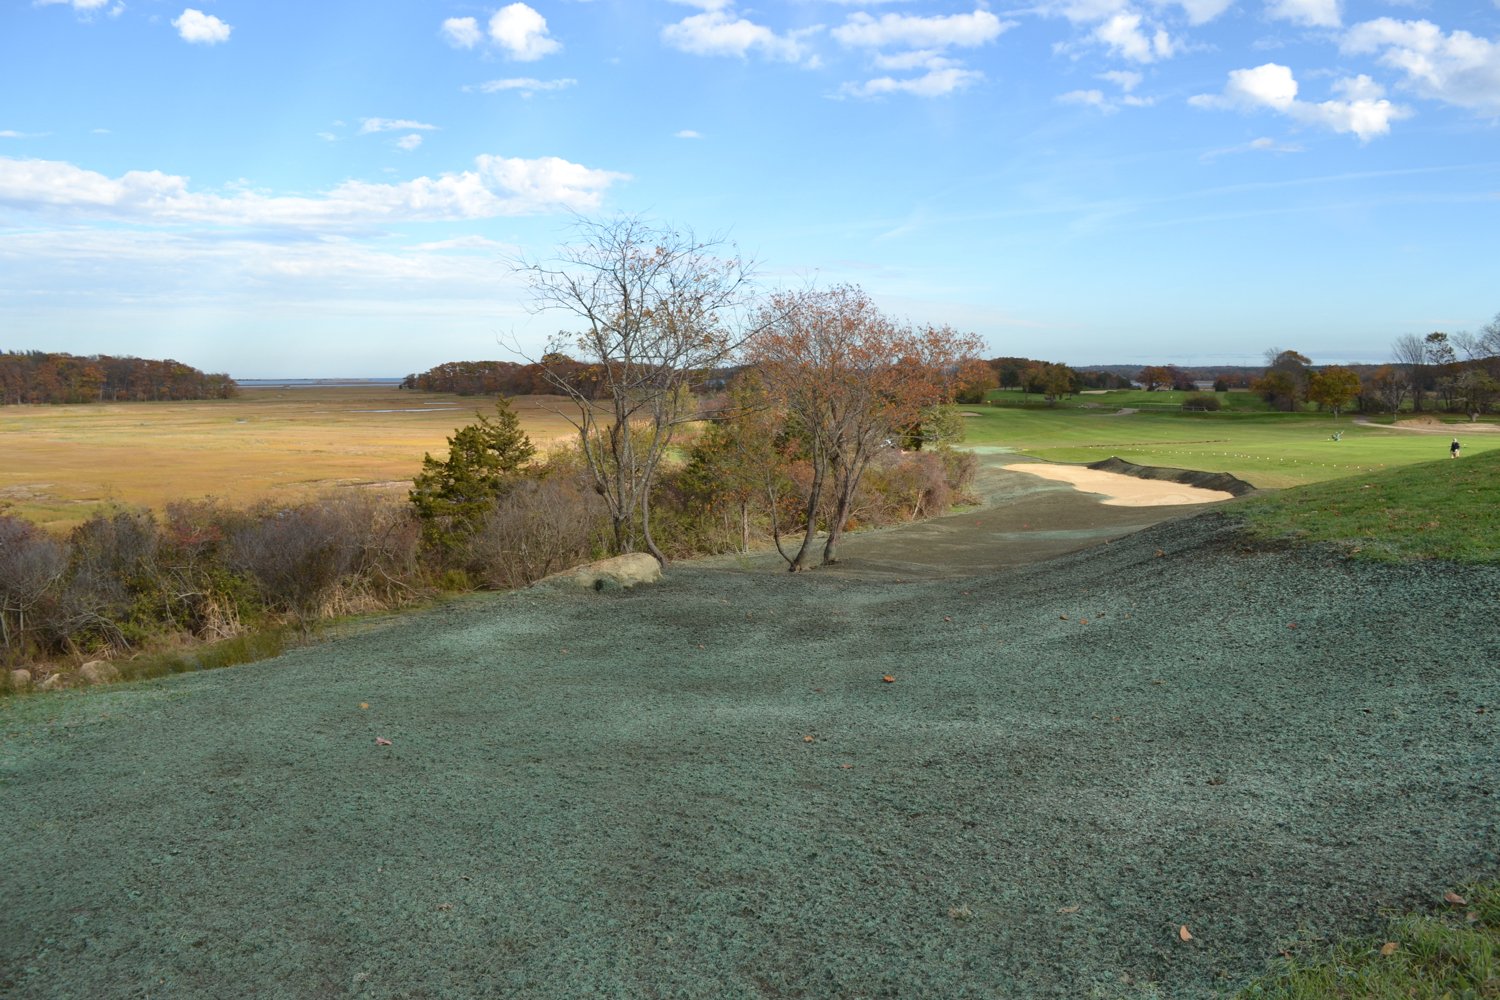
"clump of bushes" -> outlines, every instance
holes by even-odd
[[[1185,397],[1181,407],[1185,411],[1212,412],[1220,410],[1222,403],[1215,395],[1207,393],[1196,393]]]
[[[60,539],[17,517],[0,512],[0,666],[77,664],[89,659],[115,659],[121,676],[152,676],[239,661],[261,650],[280,650],[288,632],[305,634],[319,621],[342,615],[394,608],[449,590],[517,587],[609,553],[614,537],[609,511],[578,447],[558,449],[540,460],[502,399],[496,414],[454,434],[446,459],[429,456],[406,498],[349,489],[291,503],[265,502],[243,510],[210,500],[170,503],[162,514],[118,508],[96,514]],[[675,558],[744,549],[772,540],[796,518],[812,473],[809,458],[795,429],[743,422],[712,424],[685,443],[686,460],[660,471],[654,488],[653,531],[664,552]],[[910,453],[888,445],[874,455],[852,503],[850,526],[880,526],[940,514],[966,495],[975,476],[975,457],[944,446]],[[9,669],[0,672],[0,690],[11,686]]]

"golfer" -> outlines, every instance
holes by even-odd
[[[1459,458],[1460,454],[1460,441],[1455,437],[1450,444],[1450,454],[1453,459]]]

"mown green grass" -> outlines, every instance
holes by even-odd
[[[1456,895],[1463,902],[1445,902],[1446,911],[1392,918],[1382,934],[1341,943],[1290,948],[1281,969],[1249,985],[1239,995],[1239,1000],[1452,1000],[1500,997],[1500,882],[1463,887]]]
[[[1358,476],[1328,481],[1272,494],[1248,497],[1235,505],[1254,535],[1267,540],[1312,542],[1339,545],[1356,557],[1386,561],[1442,559],[1465,563],[1495,563],[1500,559],[1500,451],[1492,450],[1480,454],[1413,465],[1374,476]]]
[[[1447,457],[1449,438],[1447,433],[1416,433],[1356,423],[1347,415],[1336,419],[1326,414],[1232,413],[1136,413],[1117,417],[1114,410],[977,408],[967,408],[965,446],[997,447],[1054,462],[1087,463],[1114,456],[1139,464],[1230,473],[1259,487],[1276,488],[1373,473]],[[1466,433],[1467,424],[1454,424],[1450,432],[1463,440],[1465,459],[1500,447],[1500,434]]]
[[[1114,409],[1122,407],[1179,407],[1189,396],[1210,395],[1217,399],[1224,410],[1239,412],[1272,412],[1272,407],[1260,396],[1247,390],[1239,390],[1223,393],[1194,391],[1125,389],[1100,392],[1088,391],[1058,401],[1055,406],[1051,406],[1038,394],[1022,394],[1018,389],[992,391],[989,399],[997,406],[1033,406],[1057,409]]]

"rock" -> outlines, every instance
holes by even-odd
[[[627,589],[639,584],[658,582],[661,578],[660,564],[649,554],[631,553],[588,564],[547,577],[539,584],[553,584],[592,590]]]
[[[79,675],[87,684],[101,684],[113,682],[119,678],[119,672],[117,668],[105,660],[95,660],[83,664],[79,669]]]
[[[50,675],[40,682],[38,686],[39,690],[46,691],[60,689],[64,683],[64,676],[62,672],[57,672]]]
[[[23,669],[11,670],[11,686],[13,690],[23,690],[30,687],[32,678],[30,671]]]

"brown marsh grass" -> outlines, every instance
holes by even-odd
[[[492,398],[402,391],[391,386],[246,387],[236,399],[218,401],[14,406],[0,407],[0,506],[59,533],[73,527],[97,509],[115,503],[161,510],[169,501],[215,497],[237,505],[281,497],[290,500],[339,487],[406,491],[426,452],[444,454],[448,435],[494,407]],[[517,397],[511,402],[539,451],[569,437],[573,430],[562,415],[570,404],[558,397]]]

